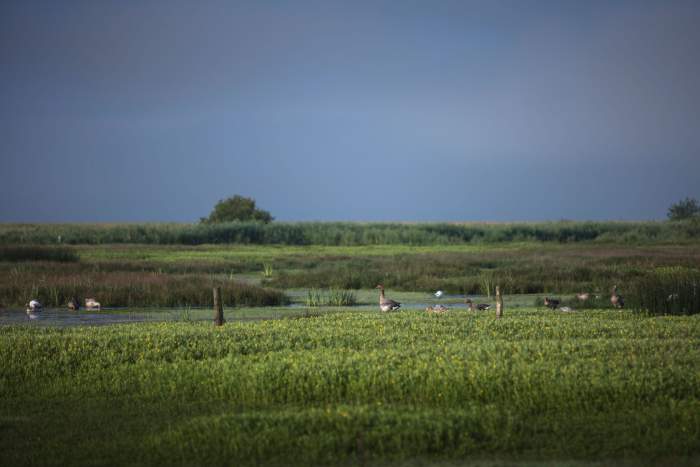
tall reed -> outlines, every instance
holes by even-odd
[[[628,296],[625,297],[628,306],[636,310],[656,315],[690,315],[700,313],[700,270],[680,267],[666,267],[657,269],[646,274],[631,284]]]
[[[222,244],[351,245],[401,244],[420,245],[472,243],[497,243],[517,241],[537,241],[566,243],[592,241],[625,243],[691,241],[700,239],[700,219],[678,222],[554,222],[487,224],[472,223],[462,224],[436,223],[377,223],[321,222],[288,223],[274,222],[269,224],[241,222],[211,224],[0,224],[0,244],[56,244],[58,238],[62,244],[101,244],[120,243],[197,245],[202,244]]]

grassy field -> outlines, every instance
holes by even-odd
[[[450,294],[491,295],[497,282],[506,294],[561,294],[570,296],[584,290],[607,296],[612,284],[619,284],[623,295],[632,284],[659,268],[678,267],[697,270],[700,259],[700,243],[631,245],[584,242],[570,244],[531,242],[509,243],[416,246],[396,245],[351,246],[226,245],[174,246],[146,245],[84,245],[68,247],[34,246],[17,249],[5,248],[8,259],[3,260],[0,250],[0,306],[22,306],[31,295],[52,306],[61,306],[73,295],[102,297],[101,303],[110,306],[156,306],[206,305],[210,303],[209,289],[216,284],[225,288],[228,304],[253,305],[279,305],[287,301],[278,291],[289,289],[369,289],[380,283],[393,290],[429,293],[441,288]]]
[[[534,465],[699,465],[700,456],[700,319],[693,317],[644,317],[628,312],[591,311],[567,314],[518,309],[497,320],[492,315],[453,311],[445,316],[430,316],[417,310],[388,315],[345,308],[316,317],[240,323],[215,328],[209,323],[168,323],[79,328],[0,327],[0,465],[380,465],[393,464],[434,465],[504,465],[526,461]]]
[[[77,320],[28,320],[22,312],[0,326],[0,465],[557,465],[700,465],[700,242],[694,224],[638,223],[550,223],[521,225],[283,224],[275,227],[154,225],[80,226],[0,226],[0,316],[36,297],[53,310],[44,315],[71,314],[63,308],[69,297],[94,297],[106,307],[129,307],[116,312],[146,322],[76,327]],[[506,315],[498,321],[491,312],[475,314],[464,310],[463,295],[489,302],[497,284],[506,295]],[[215,329],[209,317],[213,286],[223,287],[227,325]],[[377,311],[377,283],[384,284],[390,297],[405,303],[401,313],[383,315]],[[542,296],[556,296],[577,310],[569,313],[544,309]],[[616,283],[631,309],[611,309],[609,290]],[[421,308],[439,302],[453,307],[445,316],[427,315]],[[586,291],[601,297],[581,304],[573,294]],[[346,301],[357,306],[328,308],[323,304]],[[207,238],[217,243],[234,238],[231,244],[196,244]],[[449,295],[437,301],[432,294],[439,288]]]

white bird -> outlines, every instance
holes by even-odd
[[[85,301],[85,308],[88,310],[92,310],[97,309],[98,311],[101,310],[101,304],[93,299],[94,298],[86,298]]]
[[[441,298],[443,295],[443,291],[441,290],[439,290],[435,292],[434,295],[437,298]]]
[[[29,318],[31,319],[35,319],[39,318],[37,313],[41,313],[39,312],[43,311],[43,307],[41,303],[37,300],[32,299],[27,305],[26,312]]]

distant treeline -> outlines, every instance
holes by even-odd
[[[631,243],[642,242],[666,242],[700,240],[700,219],[680,222],[585,222],[563,221],[556,222],[491,224],[477,223],[456,224],[448,223],[333,223],[329,222],[269,223],[175,224],[171,223],[123,224],[0,224],[0,245],[35,244],[106,244],[115,243],[196,245],[201,244],[273,244],[296,245],[349,245],[399,244],[422,245],[472,243],[493,243],[519,241],[566,242],[594,241]]]

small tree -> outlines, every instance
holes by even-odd
[[[201,218],[201,223],[216,223],[236,221],[256,221],[265,223],[269,223],[274,219],[268,211],[263,210],[256,208],[256,201],[252,198],[244,197],[236,194],[235,196],[219,201],[215,206],[208,218]]]
[[[692,218],[700,215],[700,207],[697,200],[693,198],[686,197],[685,199],[674,204],[668,209],[668,216],[669,220],[674,221]]]

